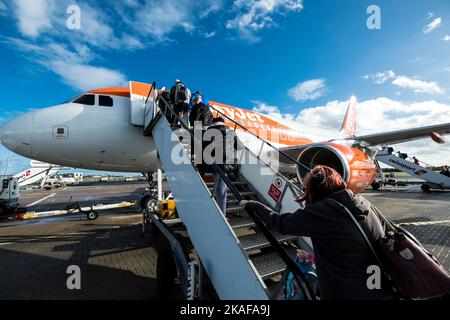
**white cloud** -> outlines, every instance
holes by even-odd
[[[439,85],[438,83],[434,82],[428,82],[416,79],[409,78],[405,76],[399,76],[395,78],[395,80],[391,83],[402,88],[412,89],[415,93],[420,93],[441,94],[445,92]]]
[[[169,40],[168,35],[178,29],[184,30],[186,32],[192,31],[194,28],[192,21],[191,10],[186,7],[187,3],[183,1],[178,1],[171,0],[167,1],[161,2],[148,1],[141,9],[137,11],[134,22],[137,31],[144,35],[149,36],[154,40],[161,42]]]
[[[152,45],[161,43],[174,41],[170,36],[176,32],[183,32],[191,35],[196,34],[203,37],[208,33],[203,30],[201,20],[208,18],[211,14],[215,13],[223,7],[223,0],[174,0],[156,1],[148,0],[141,3],[132,2],[132,10],[126,10],[119,6],[119,11],[123,11],[121,17],[129,28],[143,40],[147,40],[148,44]]]
[[[52,0],[35,0],[31,1],[25,0],[14,0],[15,10],[14,10],[19,30],[23,35],[34,38],[40,35],[42,31],[52,28],[51,18],[51,14],[54,9],[54,4]]]
[[[73,87],[85,91],[91,89],[114,86],[126,86],[127,82],[126,77],[121,72],[101,67],[79,64],[73,64],[68,62],[59,61],[52,63],[52,70],[62,77],[64,81]]]
[[[228,20],[226,26],[227,29],[234,29],[238,30],[240,36],[244,39],[250,42],[256,42],[261,39],[255,34],[262,29],[271,27],[275,25],[273,18],[273,15],[278,14],[284,14],[290,12],[300,12],[303,8],[303,0],[235,0],[233,5],[234,11],[237,11],[237,16],[233,19]]]
[[[450,72],[450,67],[449,67],[444,70]]]
[[[357,103],[357,135],[362,135],[380,132],[384,132],[450,122],[450,104],[440,103],[433,100],[418,102],[405,102],[382,97]],[[322,129],[324,133],[331,134],[330,138],[336,138],[341,125],[348,105],[348,101],[331,101],[325,105],[303,109],[297,114],[284,114],[280,112],[278,107],[269,105],[259,102],[254,109],[282,121],[292,128],[302,132],[321,132],[318,128]],[[450,145],[436,145],[427,139],[396,145],[395,149],[416,156],[421,160],[436,165],[441,165],[445,162],[450,165]]]
[[[450,41],[450,35],[445,35],[442,39],[442,40],[447,42]]]
[[[29,58],[43,67],[50,70],[60,76],[65,83],[79,90],[84,91],[90,89],[112,86],[117,86],[126,85],[126,76],[119,71],[102,67],[92,65],[94,55],[88,47],[82,45],[78,46],[76,51],[72,51],[62,44],[56,43],[50,43],[44,46],[42,45],[38,46],[21,39],[8,38],[7,42],[26,53]]]
[[[208,39],[213,37],[215,36],[217,32],[215,31],[211,31],[213,32],[208,32],[210,33],[206,32],[204,33],[204,37]]]
[[[200,9],[199,14],[200,19],[204,19],[211,15],[212,14],[217,12],[221,10],[223,6],[223,1],[221,0],[209,0],[204,3]]]
[[[303,102],[309,100],[314,100],[319,98],[323,96],[327,90],[325,80],[323,79],[314,79],[303,82],[298,83],[296,86],[288,90],[288,95],[294,100],[299,102]]]
[[[410,78],[406,76],[398,75],[392,70],[389,70],[384,72],[380,72],[373,74],[363,76],[364,79],[367,80],[371,79],[375,84],[382,84],[391,79],[395,79],[392,82],[393,85],[406,89],[412,89],[415,93],[420,93],[441,94],[446,92],[440,87],[438,83],[434,82],[429,82],[421,80],[414,78]],[[400,94],[399,92],[396,92],[396,96]]]
[[[34,63],[59,75],[64,82],[79,90],[83,90],[110,85],[121,85],[126,83],[124,74],[119,71],[96,65],[95,60],[103,60],[102,51],[110,49],[121,50],[131,50],[145,47],[140,39],[127,33],[130,29],[122,28],[123,23],[120,19],[116,20],[114,29],[112,23],[113,19],[103,10],[85,3],[80,3],[81,15],[81,30],[69,30],[66,25],[66,9],[74,1],[66,0],[36,0],[31,1],[21,0],[14,0],[13,13],[16,18],[19,32],[28,37],[23,39],[11,38],[2,38],[1,42],[5,42],[24,54],[25,58]],[[129,0],[128,4],[133,5]]]
[[[392,70],[387,70],[389,71],[374,73],[376,74],[365,75],[364,78],[366,80],[370,79],[376,84],[382,84],[386,82],[387,80],[395,78],[395,72]]]
[[[263,102],[257,101],[252,101],[252,103],[256,105],[253,109],[253,110],[257,112],[266,114],[273,118],[282,119],[284,119],[289,116],[286,114],[282,114],[277,106],[275,106],[269,105]]]
[[[434,19],[434,20],[423,28],[423,33],[428,34],[426,33],[430,33],[437,28],[441,27],[442,21],[441,17],[438,18]]]
[[[408,63],[412,63],[413,64],[417,63],[418,64],[429,65],[437,61],[436,60],[436,59],[428,57],[419,57],[412,59],[408,60]]]

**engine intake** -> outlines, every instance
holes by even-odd
[[[348,183],[350,178],[350,168],[349,163],[344,154],[339,150],[331,145],[325,144],[316,144],[318,145],[313,145],[307,148],[299,154],[298,158],[298,162],[302,163],[311,169],[318,165],[324,165],[332,168],[336,170],[343,178],[346,183]],[[297,175],[302,183],[309,170],[305,168],[297,165]]]
[[[356,193],[362,192],[372,184],[377,173],[377,169],[372,159],[364,152],[360,149],[355,147],[349,147],[335,143],[323,143],[309,146],[299,154],[298,161],[310,168],[320,165],[328,166],[336,170],[343,178],[346,183],[348,188],[352,190]],[[303,181],[309,170],[299,166],[297,169],[297,175],[300,181]]]

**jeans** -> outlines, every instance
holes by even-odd
[[[222,211],[223,215],[226,216],[227,200],[227,186],[225,182],[220,176],[219,174],[215,173],[214,174],[214,188],[215,192],[214,197],[219,207]]]

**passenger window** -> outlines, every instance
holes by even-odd
[[[76,103],[86,105],[95,105],[95,95],[89,94],[85,94],[87,95],[83,95],[73,101],[73,103]]]
[[[112,97],[108,96],[100,95],[99,98],[99,106],[112,107],[113,107],[113,101]]]

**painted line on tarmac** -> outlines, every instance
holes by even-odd
[[[443,220],[439,221],[435,221],[419,222],[418,222],[400,223],[396,225],[403,226],[419,226],[430,225],[441,224],[450,223],[450,220]]]
[[[25,207],[30,207],[38,204],[47,199],[55,196],[56,194],[57,193],[52,193],[54,194],[51,194],[45,197],[30,204]]]
[[[23,239],[18,239],[12,242],[6,242],[0,243],[0,246],[4,246],[12,244],[26,243],[33,242],[38,242],[43,240],[58,239],[58,241],[71,241],[70,237],[71,238],[75,236],[81,236],[86,235],[85,233],[81,232],[77,232],[73,233],[70,233],[62,235],[59,235],[45,236],[33,238]]]

